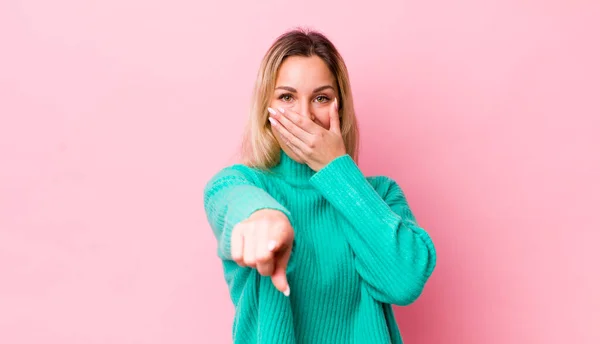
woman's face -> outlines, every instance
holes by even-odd
[[[275,87],[269,106],[275,109],[280,108],[289,109],[303,116],[310,118],[317,124],[326,129],[330,127],[329,112],[330,105],[338,95],[334,76],[320,57],[314,55],[310,57],[298,56],[291,56],[285,59],[279,69],[276,80]],[[274,135],[285,152],[296,161],[302,162],[280,136],[277,130],[273,130]]]

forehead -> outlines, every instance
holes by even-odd
[[[284,60],[277,73],[276,86],[290,86],[299,89],[303,87],[312,88],[321,86],[327,84],[332,84],[334,80],[334,76],[321,58],[313,55],[309,57],[299,56],[290,56]]]

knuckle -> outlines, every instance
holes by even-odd
[[[284,228],[286,225],[286,221],[280,217],[272,222],[272,226],[273,228],[278,230]]]
[[[256,228],[255,232],[257,231],[259,232],[263,230],[264,230],[264,228],[268,226],[269,222],[269,219],[265,217],[256,221]]]
[[[243,224],[240,222],[233,227],[232,232],[232,236],[234,236],[238,235],[242,232],[243,228]]]
[[[255,227],[256,226],[245,226],[243,229],[243,233],[245,237],[254,235],[256,230]]]
[[[252,229],[253,226],[251,221],[246,220],[246,221],[238,223],[239,224],[235,225],[232,231],[232,236],[240,236],[240,237],[246,234],[248,230]]]
[[[253,267],[255,267],[256,263],[256,262],[255,258],[247,257],[247,256],[243,258],[243,263],[248,266]]]
[[[271,260],[271,257],[269,253],[261,253],[256,259],[257,263],[262,263],[260,264],[267,263]]]
[[[267,274],[265,270],[259,268],[258,270],[259,274],[263,276],[267,276]]]

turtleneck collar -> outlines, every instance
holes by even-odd
[[[271,170],[282,178],[290,182],[298,184],[305,184],[309,182],[309,180],[316,172],[311,169],[307,164],[300,163],[294,160],[288,155],[286,154],[284,150],[280,148],[280,162],[271,169]]]

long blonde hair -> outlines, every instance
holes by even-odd
[[[347,68],[341,56],[331,41],[321,33],[308,29],[297,28],[283,34],[276,39],[263,58],[257,76],[253,94],[250,115],[246,126],[242,143],[242,163],[248,166],[267,170],[277,164],[280,158],[280,146],[272,132],[269,124],[267,107],[275,87],[276,76],[280,66],[288,56],[300,56],[309,57],[315,55],[321,58],[329,68],[335,78],[339,92],[338,103],[341,132],[347,152],[358,164],[358,152],[359,134]]]

